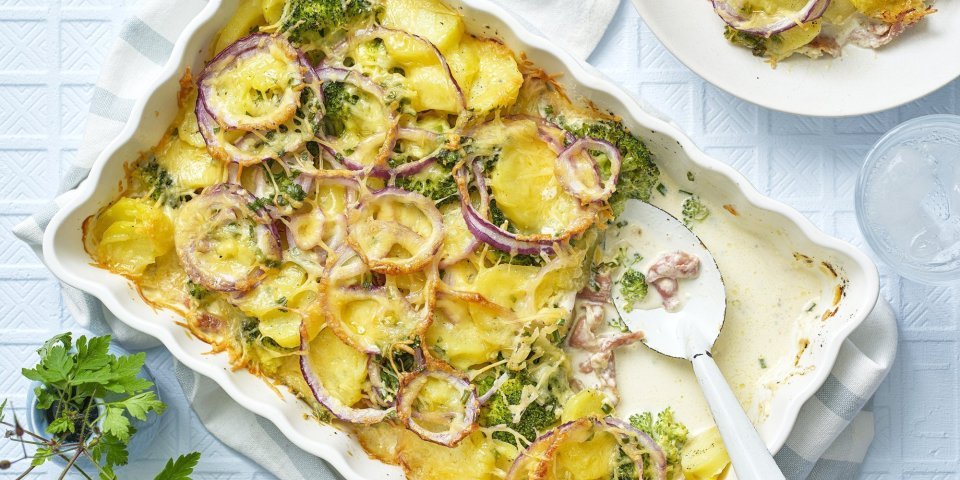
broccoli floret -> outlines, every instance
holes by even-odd
[[[288,0],[280,22],[280,29],[288,34],[292,41],[300,43],[313,42],[341,30],[359,20],[370,16],[374,10],[372,4],[366,0]]]
[[[527,385],[535,385],[534,381],[521,372],[514,374],[500,386],[497,392],[488,403],[484,406],[480,416],[480,425],[485,427],[500,425],[504,425],[516,431],[529,441],[535,440],[539,433],[547,430],[558,422],[559,418],[557,411],[558,401],[544,392],[522,412],[518,422],[514,423],[510,406],[520,404],[523,387]],[[493,438],[516,445],[516,438],[505,432],[493,432]],[[485,393],[491,386],[493,382],[493,376],[488,376],[477,384],[479,394]]]
[[[540,267],[544,265],[544,261],[542,257],[538,255],[520,254],[511,255],[511,254],[492,247],[488,251],[490,256],[490,260],[496,263],[500,263],[524,266],[533,266]]]
[[[751,50],[754,56],[763,57],[767,53],[768,47],[768,39],[761,36],[740,31],[730,26],[725,26],[724,37],[733,44],[741,46]]]
[[[710,213],[709,209],[704,205],[696,195],[693,195],[685,200],[682,207],[682,213],[684,224],[689,226],[696,222],[700,222],[706,219]]]
[[[395,185],[405,190],[419,193],[433,200],[439,205],[458,198],[458,190],[454,179],[450,172],[442,168],[430,168],[416,174],[397,178]]]
[[[351,106],[356,104],[359,100],[358,96],[350,93],[347,89],[347,84],[342,82],[329,82],[323,85],[323,92],[324,114],[322,120],[322,129],[326,135],[338,137],[342,134],[345,128],[345,123],[350,114]]]
[[[642,301],[648,295],[648,287],[644,274],[632,268],[625,272],[620,281],[621,292],[626,302],[626,309],[628,312],[632,311],[634,304]]]
[[[175,193],[175,182],[167,170],[160,166],[155,157],[140,168],[139,173],[143,183],[149,191],[149,195],[152,200],[161,201],[170,207],[177,208],[185,199],[181,196]]]
[[[621,154],[622,160],[621,170],[615,192],[609,202],[616,214],[621,212],[626,199],[637,199],[643,201],[649,201],[652,191],[659,183],[659,169],[652,159],[651,153],[640,139],[632,134],[621,122],[610,120],[603,120],[591,123],[586,121],[576,128],[571,127],[560,120],[562,126],[578,137],[588,137],[606,141],[617,147]]]
[[[506,230],[512,233],[516,233],[516,229],[510,225],[510,223],[504,212],[499,207],[495,199],[491,199],[489,204],[490,214],[490,220],[493,224]]]
[[[281,207],[297,204],[304,201],[307,195],[302,186],[294,181],[301,173],[291,169],[289,175],[282,171],[275,173],[271,171],[264,165],[265,172],[272,178],[272,184],[276,184],[272,195],[258,198],[247,205],[252,211],[258,211],[270,205],[274,205]]]
[[[464,153],[462,149],[453,150],[453,149],[444,148],[436,155],[437,163],[448,170],[452,170],[455,165],[460,161]]]
[[[193,298],[198,301],[202,301],[210,293],[207,289],[200,285],[193,282],[192,280],[187,280],[187,286],[189,291],[189,295]]]
[[[659,413],[655,423],[650,412],[632,415],[629,420],[634,427],[650,435],[662,448],[667,458],[668,468],[676,472],[681,468],[681,450],[687,441],[688,429],[674,418],[674,412],[669,407]]]

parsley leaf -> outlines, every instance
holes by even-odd
[[[176,460],[168,460],[164,468],[155,478],[155,480],[190,480],[189,476],[199,462],[200,456],[200,452],[193,452],[188,454],[179,456]]]

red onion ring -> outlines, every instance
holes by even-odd
[[[409,273],[422,269],[435,256],[443,241],[443,218],[433,201],[415,192],[410,192],[397,188],[389,187],[378,191],[363,199],[355,210],[349,213],[348,241],[355,251],[361,256],[372,271],[385,274],[398,274]],[[385,221],[375,218],[379,207],[388,201],[414,207],[428,219],[432,227],[430,234],[425,236],[396,221]],[[403,259],[389,256],[391,248],[398,244],[410,253],[410,257]],[[386,250],[376,251],[368,240],[390,236],[391,243],[379,243]]]
[[[407,295],[394,287],[385,287],[382,277],[378,282],[377,274],[372,272],[357,253],[347,245],[343,245],[327,258],[327,274],[322,278],[320,289],[326,292],[325,313],[327,324],[343,342],[362,352],[381,355],[393,345],[421,334],[429,325],[431,321],[437,281],[435,277],[427,276],[427,282],[422,289],[411,295]],[[351,328],[341,317],[352,302],[365,300],[374,301],[390,311],[393,322],[378,332],[387,338],[371,338]],[[374,275],[373,282],[368,285],[356,283],[359,278],[370,273]],[[423,305],[418,308],[412,301],[423,300]]]
[[[199,131],[212,155],[224,162],[232,162],[245,166],[256,164],[268,159],[279,159],[283,154],[301,148],[306,141],[305,135],[281,134],[281,142],[253,151],[252,146],[270,135],[277,135],[277,129],[292,116],[300,104],[300,92],[305,88],[311,88],[321,104],[323,97],[317,81],[316,73],[303,54],[281,37],[275,37],[265,34],[253,34],[236,42],[217,55],[204,69],[198,81],[198,91],[195,111]],[[214,93],[210,81],[237,61],[275,45],[286,51],[299,68],[300,77],[285,94],[280,112],[273,117],[258,120],[240,118],[208,102]],[[223,136],[224,131],[234,131],[247,132],[234,142],[227,141]]]
[[[198,95],[198,101],[195,113],[197,117],[199,130],[206,143],[208,151],[216,158],[225,162],[232,162],[244,166],[254,165],[270,159],[280,159],[284,153],[296,151],[306,143],[304,138],[294,135],[286,134],[282,137],[288,141],[280,148],[283,152],[278,154],[276,150],[271,150],[267,153],[259,153],[249,151],[250,144],[256,142],[266,134],[260,132],[247,132],[235,144],[220,138],[225,128],[218,125],[215,119],[204,106],[205,98],[201,91]]]
[[[306,58],[282,36],[273,36],[263,33],[254,33],[237,41],[226,48],[207,64],[199,78],[198,89],[204,96],[203,106],[219,125],[229,129],[256,130],[273,130],[293,115],[300,102],[300,91],[312,76],[313,70]],[[289,61],[299,66],[299,78],[291,79],[291,87],[285,91],[279,106],[273,114],[256,117],[245,115],[236,115],[208,100],[216,95],[212,82],[218,75],[230,70],[240,61],[258,53],[270,52],[271,46],[277,47],[287,56]]]
[[[469,241],[459,251],[449,250],[446,248],[453,243],[444,241],[438,252],[440,256],[439,268],[443,269],[455,264],[469,257],[479,246],[481,242],[469,231]],[[454,221],[461,220],[465,222],[461,208],[459,204],[450,203],[444,206],[442,212],[444,219],[448,219],[448,215],[456,215],[460,218],[452,220]],[[444,230],[445,235],[451,232],[451,228],[445,224]],[[458,211],[453,213],[452,209],[456,209]],[[451,211],[447,211],[448,207]]]
[[[589,138],[583,138],[575,141],[560,153],[556,162],[555,173],[559,182],[568,193],[580,200],[584,204],[606,201],[614,192],[621,167],[622,159],[619,150],[613,145],[605,141]],[[610,161],[610,174],[607,180],[601,184],[598,164],[591,154],[589,150],[599,150],[606,154]],[[585,168],[589,169],[595,180],[595,186],[585,185],[577,175],[577,171],[581,171]],[[578,159],[587,158],[591,164],[578,166]]]
[[[398,116],[392,107],[385,102],[383,89],[369,78],[357,71],[340,68],[326,67],[316,71],[317,77],[320,82],[336,82],[349,83],[362,90],[379,100],[382,104],[387,125],[387,130],[383,133],[384,137],[382,145],[378,150],[377,156],[371,165],[365,165],[352,156],[343,156],[334,151],[334,157],[338,158],[342,157],[343,165],[352,170],[359,170],[376,177],[387,177],[389,169],[386,161],[391,154],[397,140],[398,130]]]
[[[379,26],[375,26],[364,30],[357,31],[349,37],[335,46],[329,58],[335,58],[341,61],[345,57],[348,50],[354,45],[359,42],[367,41],[388,35],[396,35],[409,37],[422,44],[430,48],[434,53],[454,88],[461,111],[466,109],[466,100],[462,89],[456,80],[448,63],[445,57],[433,43],[421,36],[404,31]]]
[[[357,424],[372,424],[381,422],[392,413],[393,408],[382,410],[371,408],[353,408],[344,404],[328,392],[313,370],[309,360],[309,341],[305,327],[301,326],[300,346],[301,352],[299,363],[302,376],[310,389],[315,399],[330,411],[337,418],[344,421]]]
[[[825,13],[830,4],[830,0],[810,0],[799,10],[794,13],[783,15],[779,18],[764,25],[756,26],[750,26],[755,15],[752,11],[749,16],[742,15],[739,8],[731,4],[729,0],[711,0],[715,11],[726,24],[739,31],[768,38],[775,34],[783,32],[804,23],[808,23],[818,19]]]
[[[667,460],[661,446],[654,441],[648,434],[634,427],[629,423],[618,418],[610,416],[601,421],[607,425],[628,433],[636,437],[639,441],[643,453],[648,453],[653,463],[653,472],[658,476],[653,480],[666,480],[667,472]]]
[[[236,222],[242,219],[248,219],[255,224],[253,229],[256,245],[266,260],[279,261],[282,257],[280,238],[272,215],[265,209],[251,210],[249,206],[255,202],[256,198],[237,184],[221,183],[207,188],[199,195],[182,206],[176,221],[175,245],[181,264],[191,280],[210,290],[226,292],[244,292],[253,287],[264,273],[263,267],[259,265],[252,266],[245,275],[232,277],[222,272],[214,273],[204,265],[198,255],[198,250],[210,250],[210,240],[206,238],[206,233],[224,223]],[[208,212],[213,212],[213,217],[199,222],[196,217],[206,218]]]
[[[514,254],[536,255],[542,253],[552,253],[554,243],[563,239],[525,239],[518,235],[507,231],[495,225],[477,211],[470,201],[468,168],[473,169],[475,181],[482,197],[486,190],[486,186],[479,168],[476,168],[471,158],[453,172],[457,185],[460,198],[461,207],[467,227],[478,239],[501,251]]]
[[[406,376],[401,383],[397,396],[397,410],[401,421],[412,431],[424,440],[450,447],[456,446],[461,440],[473,432],[477,427],[476,419],[480,405],[474,386],[467,380],[456,374],[445,371],[446,370],[423,370],[415,374]],[[453,385],[460,391],[468,394],[461,419],[455,414],[447,431],[437,432],[426,429],[418,423],[414,417],[413,405],[419,393],[430,378],[436,378]]]
[[[412,175],[420,172],[431,165],[436,162],[436,154],[443,147],[441,145],[431,153],[419,159],[400,165],[389,170],[389,175],[392,176],[402,177]],[[439,142],[442,136],[439,134],[422,129],[412,128],[400,128],[398,131],[398,140],[422,140],[427,139]]]
[[[553,151],[559,154],[571,144],[575,142],[576,138],[573,134],[552,122],[542,118],[530,116],[522,116],[537,123],[539,137],[550,146]],[[561,137],[563,142],[559,141],[556,137]]]

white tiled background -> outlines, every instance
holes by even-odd
[[[74,326],[62,306],[56,282],[27,248],[14,239],[9,229],[53,196],[63,162],[76,152],[97,71],[134,0],[0,0],[0,398],[10,398],[12,405],[23,405],[25,384],[18,371],[34,362],[33,351],[44,338]],[[797,208],[826,231],[866,249],[855,222],[852,197],[856,174],[864,154],[881,134],[903,120],[930,113],[959,113],[960,81],[905,107],[864,117],[845,119],[813,119],[777,113],[740,101],[703,82],[668,54],[625,1],[605,38],[590,62],[680,124],[706,151],[740,169],[761,190]],[[884,296],[891,301],[901,320],[900,358],[875,400],[877,435],[860,479],[960,480],[960,327],[960,288],[929,287],[902,280],[880,265]],[[146,459],[137,459],[123,478],[151,478],[164,459],[195,449],[204,453],[196,480],[262,480],[273,478],[208,435],[181,398],[168,353],[152,350],[148,361],[172,407],[164,417],[161,437]],[[0,439],[0,459],[16,456],[11,444]],[[8,472],[0,472],[0,479],[15,478]],[[48,472],[30,478],[54,478]]]

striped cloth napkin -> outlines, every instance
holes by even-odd
[[[776,457],[788,479],[851,479],[855,476],[874,436],[874,424],[868,401],[890,369],[896,352],[897,332],[894,315],[889,305],[882,301],[866,321],[843,345],[838,361],[825,385],[803,408],[793,433]],[[58,193],[63,194],[77,187],[107,144],[117,136],[130,117],[135,102],[144,96],[168,59],[177,38],[192,18],[206,5],[206,0],[143,0],[136,15],[125,24],[116,45],[105,62],[93,94],[84,140],[76,158],[61,180]],[[325,462],[294,447],[274,425],[236,404],[216,384],[177,363],[176,372],[187,398],[210,433],[284,480],[331,479],[340,478]],[[619,6],[619,0],[497,0],[529,26],[546,34],[582,60],[592,52]],[[68,286],[63,285],[64,300],[75,321],[97,333],[110,333],[129,349],[144,349],[158,344],[154,340],[124,325],[94,298]],[[62,200],[62,196],[13,229],[15,234],[40,254],[43,232]],[[562,11],[583,12],[575,16],[553,14]]]

